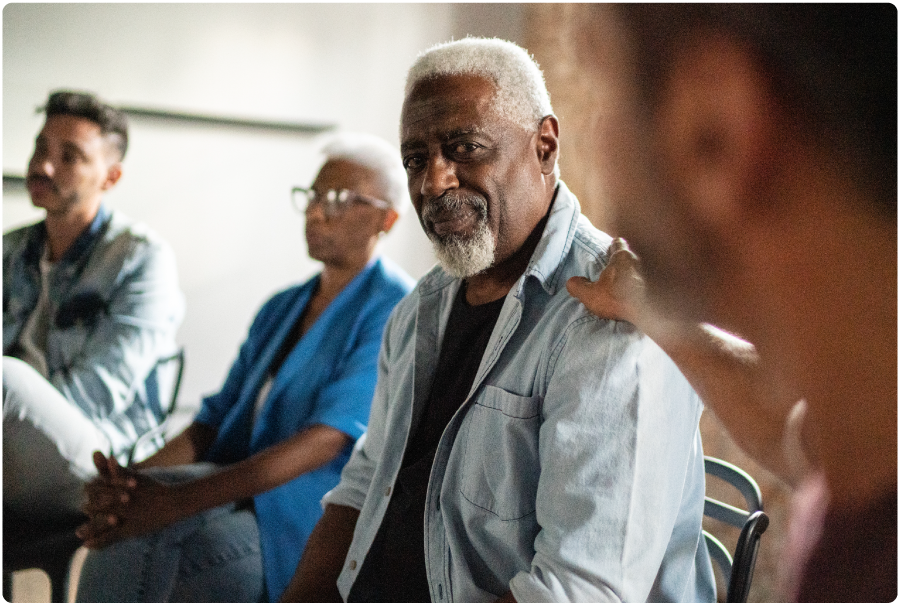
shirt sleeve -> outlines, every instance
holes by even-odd
[[[600,320],[590,317],[574,322],[551,354],[539,441],[541,472],[537,488],[536,513],[540,530],[534,542],[535,552],[530,570],[518,573],[510,582],[513,595],[521,602],[577,602],[645,601],[658,577],[681,506],[687,473],[696,452],[700,402],[678,371],[657,346],[625,323]]]
[[[184,299],[178,285],[175,255],[167,243],[138,238],[123,264],[115,288],[108,302],[108,314],[89,335],[81,352],[65,371],[52,373],[50,382],[68,399],[96,418],[104,418],[122,413],[133,403],[134,395],[159,359],[173,350],[176,332],[184,313]]]
[[[368,309],[363,313],[354,342],[340,363],[340,371],[322,390],[317,398],[315,408],[309,419],[309,424],[323,424],[336,428],[356,440],[366,431],[378,375],[379,352],[385,325],[397,300],[385,296],[380,296],[368,305]]]

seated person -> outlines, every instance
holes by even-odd
[[[60,91],[51,94],[43,110],[47,117],[38,135],[25,180],[33,205],[46,211],[45,220],[3,235],[3,503],[7,521],[67,522],[80,516],[83,482],[96,473],[90,456],[95,449],[126,459],[138,437],[160,421],[154,367],[159,359],[176,351],[175,336],[184,312],[184,300],[178,286],[175,257],[169,246],[150,230],[103,205],[102,198],[120,180],[128,136],[125,115],[89,94]]]
[[[661,349],[626,323],[597,319],[565,291],[566,278],[588,272],[596,278],[611,240],[582,217],[577,199],[558,178],[559,129],[540,70],[525,50],[509,42],[471,38],[438,46],[422,54],[409,71],[401,121],[401,147],[411,199],[440,262],[396,308],[386,328],[369,428],[344,469],[339,485],[325,497],[326,508],[283,600],[325,600],[427,602],[542,601],[708,601],[714,598],[711,564],[701,532],[706,485],[699,426],[700,400]]]
[[[897,336],[897,9],[887,4],[651,4],[592,5],[572,37],[580,41],[580,74],[587,88],[604,92],[595,97],[587,154],[598,181],[606,184],[613,225],[638,255],[648,305],[638,305],[634,319],[673,356],[742,448],[796,485],[780,571],[784,576],[784,599],[814,602],[891,602],[898,597]],[[592,309],[604,314],[601,287],[575,280],[574,290]],[[731,331],[752,342],[756,350],[712,337],[704,321]],[[805,406],[799,449],[792,425]],[[644,312],[648,306],[670,327],[660,330]]]
[[[260,310],[220,392],[207,398],[192,424],[149,459],[127,470],[96,453],[101,476],[87,486],[89,522],[78,530],[90,550],[81,575],[77,599],[88,602],[253,601],[278,598],[292,575],[311,530],[322,513],[320,498],[336,484],[355,440],[365,431],[375,384],[378,352],[384,326],[394,306],[412,288],[413,281],[398,267],[374,254],[380,235],[390,230],[408,200],[404,174],[397,151],[380,139],[364,135],[342,135],[325,148],[327,158],[310,190],[294,190],[306,194],[306,237],[310,256],[324,264],[320,274],[271,298]]]

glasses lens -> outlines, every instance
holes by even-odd
[[[385,204],[379,200],[371,200],[347,189],[318,191],[309,189],[295,188],[293,192],[293,199],[295,207],[299,210],[305,212],[311,211],[314,206],[319,205],[326,216],[331,217],[339,215],[346,211],[354,202],[358,201],[372,204],[381,207],[373,203]]]
[[[294,187],[291,192],[291,198],[292,204],[296,211],[301,213],[305,213],[310,203],[310,191],[299,187]]]

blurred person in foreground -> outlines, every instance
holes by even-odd
[[[51,94],[42,110],[46,116],[27,169],[26,184],[33,205],[47,212],[43,221],[3,234],[3,500],[5,524],[26,525],[79,522],[83,483],[95,474],[91,453],[98,449],[126,460],[139,437],[161,421],[155,364],[176,349],[175,335],[184,314],[184,300],[178,285],[175,255],[169,245],[150,229],[107,207],[103,198],[120,180],[129,139],[126,115],[89,93],[58,91]],[[136,454],[146,456],[159,447],[148,440],[147,447]]]
[[[586,76],[599,91],[593,136],[597,143],[592,162],[613,206],[615,232],[625,237],[637,256],[622,248],[607,274],[594,284],[580,278],[569,281],[569,290],[600,316],[628,319],[656,340],[674,359],[742,448],[796,487],[784,566],[784,598],[805,601],[891,601],[897,597],[897,366],[896,7],[885,5],[672,5],[596,7],[596,18],[580,26],[578,35]],[[708,324],[742,336],[740,341]]]
[[[661,349],[627,323],[597,319],[563,289],[567,278],[587,272],[600,273],[611,239],[583,218],[577,199],[558,177],[559,128],[540,69],[524,49],[503,40],[469,38],[436,46],[421,54],[409,70],[401,119],[401,148],[411,199],[440,262],[396,308],[386,329],[368,433],[358,443],[337,487],[324,498],[326,508],[283,600],[341,600],[369,602],[589,601],[713,601],[712,565],[701,532],[705,485],[698,398]]]
[[[411,289],[413,281],[398,267],[375,253],[379,237],[390,230],[409,201],[397,150],[374,136],[343,133],[323,148],[326,159],[310,189],[294,188],[306,217],[306,239],[310,256],[324,264],[321,272],[305,283],[276,294],[260,310],[220,392],[205,399],[194,423],[149,459],[127,470],[96,453],[100,477],[87,486],[89,522],[78,530],[90,550],[81,575],[77,599],[83,602],[255,601],[278,598],[293,573],[313,526],[321,515],[320,498],[336,484],[354,442],[365,430],[376,379],[378,352],[384,326],[394,306]]]

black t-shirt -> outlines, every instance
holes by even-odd
[[[424,513],[429,476],[440,437],[452,417],[467,398],[505,298],[482,305],[472,306],[465,301],[465,283],[453,303],[425,411],[408,444],[392,496],[383,520],[347,600],[353,602],[427,602],[431,600],[426,574],[424,546]]]

